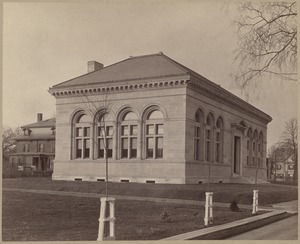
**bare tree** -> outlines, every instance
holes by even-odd
[[[238,4],[237,10],[240,15],[232,22],[237,29],[238,39],[238,47],[235,52],[235,61],[240,65],[235,75],[235,83],[245,94],[248,99],[250,89],[257,87],[263,76],[267,74],[276,76],[286,80],[292,80],[296,81],[297,51],[297,30],[296,26],[297,18],[297,13],[296,2],[247,2]]]
[[[19,128],[15,128],[5,127],[3,128],[2,137],[2,147],[3,153],[8,153],[12,151],[15,147],[16,145],[16,141],[13,139],[18,135],[19,131]]]
[[[111,102],[107,94],[90,96],[84,93],[83,96],[83,103],[88,111],[89,111],[93,118],[99,113],[100,114],[99,118],[97,122],[97,125],[100,129],[100,135],[103,140],[101,142],[101,147],[102,145],[104,149],[105,169],[105,184],[106,188],[105,192],[105,196],[108,197],[108,167],[109,157],[108,152],[110,144],[109,144],[111,140],[107,140],[108,132],[109,132],[106,125],[106,120],[107,116],[111,113]],[[99,148],[100,144],[100,142],[92,136],[90,137],[94,144]],[[112,137],[115,131],[116,130],[113,130],[111,135]]]
[[[294,171],[293,180],[296,181],[297,181],[298,177],[298,143],[297,139],[298,131],[297,120],[296,118],[292,118],[285,123],[285,129],[282,135],[282,145],[288,149],[288,152],[289,156],[292,156],[292,159],[294,163]]]

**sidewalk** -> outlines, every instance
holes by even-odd
[[[162,198],[142,197],[135,196],[113,195],[108,195],[117,199],[127,200],[144,201],[167,203],[185,204],[196,205],[205,205],[204,201],[191,200],[177,199]],[[74,192],[64,191],[42,190],[30,189],[8,188],[2,188],[3,191],[12,191],[45,194],[63,195],[67,196],[82,197],[100,198],[106,196],[103,194],[90,193]],[[298,200],[288,202],[278,203],[271,206],[259,206],[259,210],[265,210],[269,211],[276,210],[285,210],[288,212],[294,213],[298,212]],[[213,202],[213,205],[219,207],[224,207],[226,208],[230,206],[230,203]],[[238,204],[239,208],[252,209],[252,205],[248,205]]]
[[[205,205],[204,201],[191,200],[177,199],[162,198],[142,197],[134,196],[114,195],[110,195],[108,196],[113,197],[117,199],[127,200],[144,201],[156,202],[165,203],[188,204],[193,205]],[[106,196],[103,194],[90,193],[74,192],[63,191],[43,190],[28,189],[10,188],[3,188],[3,191],[15,191],[19,192],[36,193],[41,194],[62,195],[68,196],[83,197],[100,198]],[[224,207],[229,208],[230,204],[231,203],[227,203],[213,202],[214,206],[220,207]],[[248,205],[238,204],[239,208],[250,209],[252,209],[252,205]]]
[[[243,219],[225,224],[221,225],[214,226],[186,233],[170,237],[161,240],[181,240],[202,239],[209,240],[212,238],[208,238],[209,235],[214,235],[213,239],[224,239],[225,236],[230,236],[238,234],[245,232],[245,229],[249,230],[254,228],[258,221],[266,220],[272,218],[277,218],[278,220],[278,216],[283,215],[287,212],[283,211],[276,210],[278,211],[274,211],[264,214]],[[260,227],[259,225],[255,228]],[[216,238],[217,235],[219,238]],[[220,237],[221,235],[223,237],[221,238]],[[228,232],[231,231],[231,233]]]

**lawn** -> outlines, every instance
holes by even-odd
[[[98,228],[99,209],[100,203],[99,199],[93,198],[66,196],[4,191],[2,201],[2,236],[4,241],[56,241],[97,240]],[[123,200],[116,200],[116,234],[117,240],[156,240],[198,229],[203,228],[204,207],[178,204],[172,204]],[[214,225],[218,225],[251,216],[251,211],[243,209],[238,212],[232,212],[227,208],[220,208],[214,207]],[[165,209],[171,217],[170,221],[166,221],[162,220],[161,215]]]
[[[259,190],[259,201],[260,205],[265,205],[294,200],[298,200],[298,188],[295,186],[285,186],[270,184],[261,184],[256,186],[249,184],[210,184],[209,190],[213,192],[214,194],[213,198],[215,202],[223,202],[228,203],[235,199],[240,204],[252,204],[252,193],[254,189]],[[205,192],[208,191],[208,184],[181,185],[159,184],[121,183],[109,182],[109,194],[114,195],[139,196],[179,199],[198,200],[205,201]],[[3,179],[3,187],[12,188],[32,189],[51,190],[62,191],[81,192],[105,194],[105,182],[65,181],[53,181],[48,178],[18,178],[16,179]]]

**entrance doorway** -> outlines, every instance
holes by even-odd
[[[37,157],[33,157],[33,165],[35,166],[36,170],[39,170],[39,158]]]
[[[241,150],[241,138],[237,136],[235,136],[234,139],[234,159],[233,172],[236,174],[240,174],[240,166]]]

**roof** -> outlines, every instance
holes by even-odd
[[[55,127],[56,119],[57,118],[52,118],[44,120],[29,124],[21,126],[21,128],[36,128],[51,127]]]
[[[145,79],[156,79],[170,77],[170,78],[188,76],[188,80],[194,81],[204,89],[211,91],[218,96],[233,104],[237,105],[248,113],[250,112],[259,116],[267,123],[273,119],[270,116],[226,90],[219,85],[211,81],[192,70],[168,57],[162,53],[132,57],[103,68],[66,81],[53,86],[48,91],[53,94],[57,91],[66,89],[68,92],[65,91],[60,94],[71,94],[70,89],[76,89],[79,87],[83,87],[102,84],[107,86],[110,82],[127,81],[132,81],[132,80],[143,83]],[[81,93],[77,90],[72,93],[73,94]]]
[[[58,84],[53,86],[53,88],[68,87],[68,86],[83,85],[102,82],[118,81],[125,80],[144,79],[158,77],[175,76],[180,75],[184,75],[189,73],[189,69],[178,63],[161,53],[155,54],[131,57],[122,61],[103,68],[103,69],[88,73],[83,75],[64,82]]]

